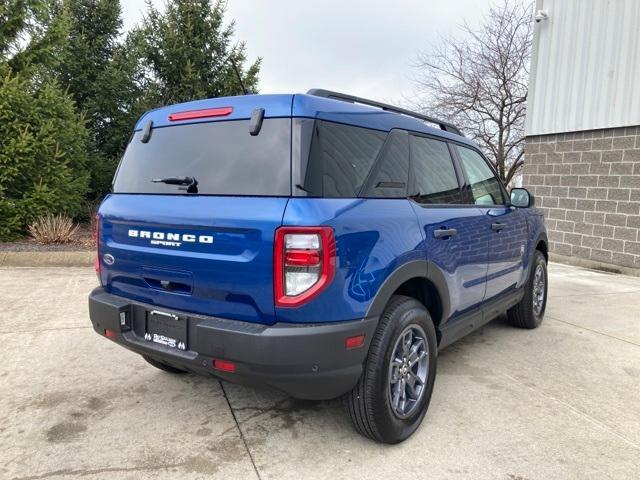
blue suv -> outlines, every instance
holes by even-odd
[[[544,317],[547,287],[547,239],[541,213],[533,207],[534,197],[524,189],[513,189],[509,196],[487,159],[455,126],[400,108],[334,92],[313,89],[306,94],[227,97],[170,106],[147,112],[138,122],[114,179],[113,190],[98,209],[96,270],[101,284],[89,297],[90,318],[96,332],[143,356],[153,366],[172,373],[196,372],[235,382],[272,387],[297,398],[320,400],[341,397],[357,431],[379,442],[398,443],[412,434],[424,418],[435,382],[437,351],[505,312],[517,327],[536,328]]]

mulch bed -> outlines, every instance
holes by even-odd
[[[0,242],[0,252],[18,252],[41,251],[89,251],[95,248],[92,229],[89,224],[82,224],[79,228],[71,242],[63,244],[43,244],[35,242],[31,237],[25,237],[13,242]]]

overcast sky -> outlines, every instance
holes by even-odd
[[[447,1],[411,0],[381,1],[327,0],[312,2],[301,0],[228,0],[227,20],[236,19],[236,38],[246,42],[249,59],[263,58],[259,85],[261,93],[299,93],[315,87],[335,90],[384,101],[398,100],[412,92],[411,79],[415,72],[411,66],[418,52],[425,51],[443,35],[455,35],[460,24],[465,20],[475,26],[488,9],[489,0],[451,0]],[[124,22],[127,29],[139,22],[144,10],[144,0],[123,0]],[[154,4],[162,8],[164,0],[153,0]]]

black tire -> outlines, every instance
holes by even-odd
[[[378,442],[392,444],[398,443],[409,437],[420,425],[426,413],[432,394],[436,373],[437,351],[437,339],[434,325],[427,309],[416,299],[403,296],[393,296],[387,305],[372,340],[362,374],[355,387],[344,396],[344,405],[355,428],[362,435]],[[419,358],[427,358],[427,364],[422,363],[422,373],[426,372],[426,379],[419,395],[405,418],[400,418],[394,410],[390,382],[394,376],[391,372],[391,360],[396,348],[401,348],[400,337],[403,333],[414,329],[425,334],[424,342],[428,350]],[[410,338],[420,339],[419,335]]]
[[[177,368],[156,360],[145,355],[142,355],[145,361],[146,361],[153,366],[161,370],[169,373],[178,374],[182,374],[189,373],[185,370]]]
[[[548,286],[547,262],[542,252],[535,250],[529,277],[525,288],[525,292],[521,301],[507,312],[508,319],[513,325],[521,328],[532,329],[536,328],[542,323],[546,307]],[[542,304],[538,307],[534,306],[534,295],[537,295],[542,289]],[[536,284],[536,275],[539,270],[542,274],[543,284],[542,288]]]

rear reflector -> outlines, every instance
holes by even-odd
[[[186,120],[208,118],[212,117],[227,116],[233,112],[233,107],[222,107],[219,108],[196,110],[187,111],[174,113],[169,115],[169,121],[181,121]]]
[[[235,372],[236,367],[234,363],[230,361],[218,359],[214,359],[213,362],[213,368],[219,370],[232,373]]]
[[[117,332],[113,331],[114,330],[105,329],[105,336],[110,339],[113,340],[117,339]]]
[[[352,349],[362,347],[364,344],[365,336],[363,333],[362,335],[352,336],[354,337],[349,337],[345,339],[345,348],[348,349]]]

